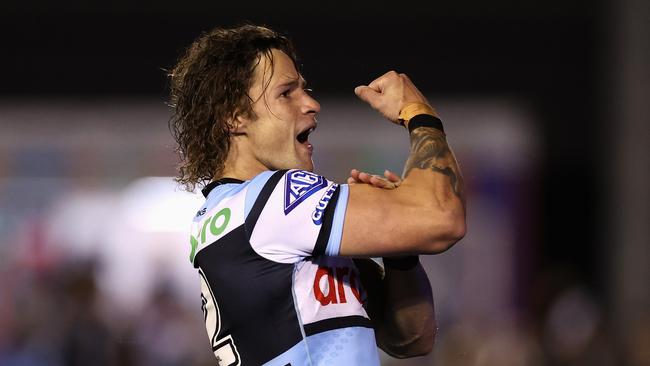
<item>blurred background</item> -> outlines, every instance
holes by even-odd
[[[173,183],[176,160],[168,127],[166,71],[196,36],[216,26],[232,26],[247,21],[265,24],[289,35],[296,43],[303,72],[322,107],[318,131],[314,135],[316,172],[343,182],[352,167],[380,174],[386,168],[400,173],[409,149],[406,135],[355,98],[353,89],[392,69],[408,74],[439,110],[464,174],[468,196],[468,236],[442,255],[421,258],[432,281],[440,332],[431,356],[397,361],[382,354],[382,365],[650,365],[650,346],[649,139],[650,2],[644,0],[494,1],[377,3],[370,1],[338,3],[272,2],[157,2],[9,1],[0,6],[0,365],[214,365],[200,310],[198,277],[189,262],[188,224],[203,198],[183,191]]]

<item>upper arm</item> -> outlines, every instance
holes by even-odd
[[[340,255],[349,256],[385,256],[405,254],[429,254],[444,251],[459,239],[458,232],[464,230],[464,213],[460,215],[453,209],[454,205],[443,202],[431,193],[405,180],[401,186],[392,190],[379,189],[365,184],[350,185],[348,201],[341,242]],[[431,179],[425,175],[421,179]],[[461,216],[463,223],[459,223]]]

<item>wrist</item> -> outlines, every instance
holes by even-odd
[[[398,123],[408,128],[409,123],[411,119],[418,115],[425,114],[430,115],[434,117],[438,117],[437,112],[428,104],[420,102],[411,102],[404,105],[400,111],[398,117]]]
[[[425,127],[434,128],[438,130],[444,134],[444,128],[441,120],[434,116],[427,114],[422,114],[412,117],[408,124],[407,127],[409,134],[419,127]]]
[[[384,268],[392,270],[406,271],[414,269],[419,263],[419,256],[410,256],[388,257],[384,257],[383,260]]]

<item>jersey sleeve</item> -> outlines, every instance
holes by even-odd
[[[261,175],[253,179],[246,198],[247,203],[245,227],[251,247],[261,256],[273,261],[283,263],[294,263],[306,257],[324,255],[335,256],[339,254],[343,225],[348,198],[348,186],[335,183],[319,175],[303,170],[283,170],[272,173]]]

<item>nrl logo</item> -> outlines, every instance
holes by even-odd
[[[309,172],[297,170],[289,172],[286,177],[285,184],[284,212],[286,216],[290,212],[302,202],[314,193],[327,186],[326,180],[320,176]]]

